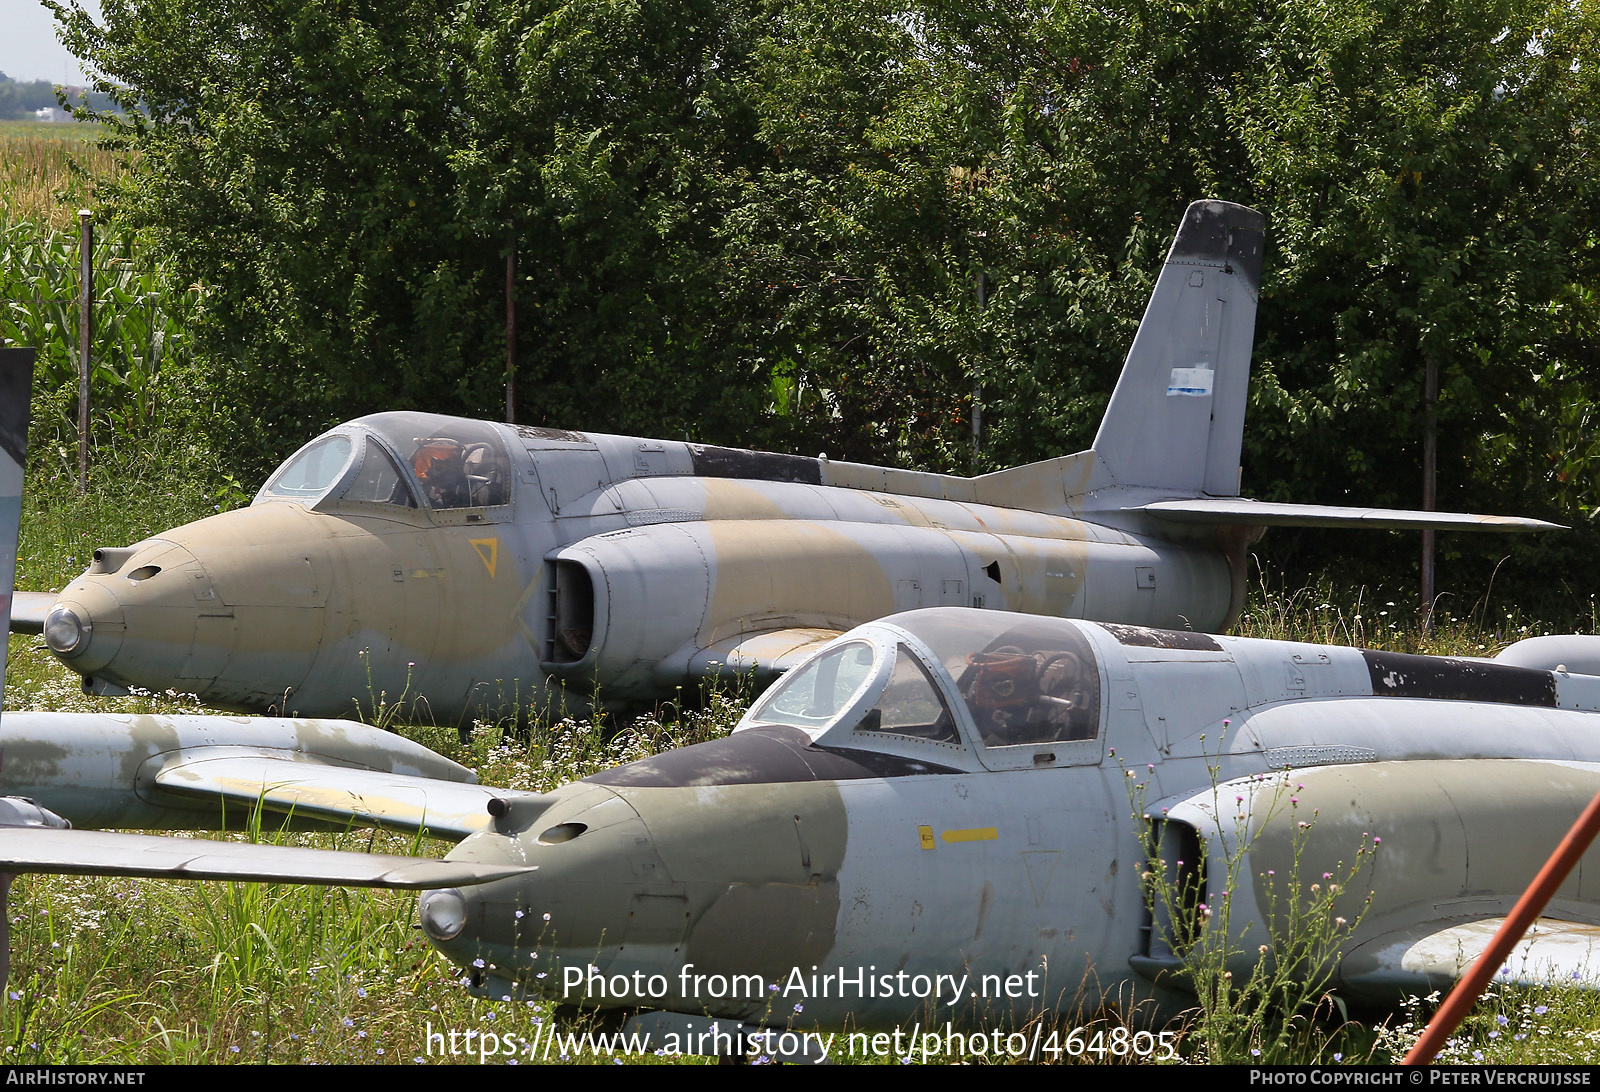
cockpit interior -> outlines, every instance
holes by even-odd
[[[1101,667],[1089,640],[1074,622],[993,612],[974,617],[972,612],[932,609],[894,616],[859,630],[795,667],[748,713],[740,726],[781,725],[803,728],[820,748],[836,746],[936,757],[935,751],[967,751],[969,742],[980,755],[1022,748],[1055,747],[1098,740],[1101,721]]]

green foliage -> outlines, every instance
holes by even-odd
[[[1275,275],[1263,302],[1262,361],[1246,455],[1261,492],[1410,506],[1419,499],[1424,369],[1430,360],[1439,368],[1440,507],[1516,511],[1572,521],[1598,499],[1545,488],[1556,433],[1571,430],[1572,394],[1594,379],[1595,355],[1572,340],[1594,322],[1593,302],[1576,286],[1593,282],[1595,231],[1588,109],[1595,11],[1591,8],[1503,1],[1495,4],[1288,6],[1264,58],[1241,83],[1228,106],[1251,156],[1255,186],[1270,214]],[[1385,552],[1377,542],[1366,544],[1359,565]]]
[[[1597,321],[1593,103],[1598,11],[1591,3],[1202,0],[1174,5],[851,0],[482,0],[401,4],[107,0],[102,24],[74,4],[57,6],[67,43],[102,70],[128,116],[103,119],[136,164],[116,203],[184,284],[205,284],[190,331],[204,368],[193,389],[226,413],[206,417],[228,472],[252,482],[295,441],[362,411],[410,407],[501,416],[506,255],[516,250],[518,417],[539,423],[757,445],[946,470],[988,469],[1085,447],[1090,440],[1181,208],[1199,195],[1253,203],[1268,215],[1269,233],[1244,480],[1254,494],[1309,502],[1420,505],[1421,375],[1430,360],[1441,372],[1439,506],[1585,519],[1600,506],[1588,428]],[[1596,545],[1591,531],[1561,544],[1443,540],[1445,584],[1481,585],[1508,552],[1498,584],[1553,611],[1572,591],[1550,580]],[[1303,571],[1343,565],[1342,579],[1408,579],[1414,553],[1380,537],[1276,533],[1263,549]],[[986,429],[978,455],[969,441],[975,399]]]
[[[188,348],[188,331],[199,301],[199,290],[174,291],[146,248],[120,230],[98,232],[91,265],[93,279],[90,389],[92,462],[104,462],[120,444],[131,459],[137,447],[154,448],[162,430],[181,431],[194,417],[194,407],[184,395],[180,374]],[[0,293],[6,301],[0,315],[0,339],[37,349],[29,456],[34,470],[76,467],[79,333],[79,232],[48,228],[32,221],[0,219]]]

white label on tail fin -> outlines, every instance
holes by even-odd
[[[1177,396],[1209,397],[1212,392],[1214,370],[1210,368],[1199,367],[1195,368],[1173,368],[1166,395],[1170,397]]]

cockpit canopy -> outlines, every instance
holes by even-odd
[[[511,465],[497,427],[489,423],[416,412],[396,412],[373,415],[342,425],[307,444],[276,471],[256,497],[256,503],[287,500],[318,508],[344,502],[439,510],[498,506],[510,503]]]
[[[1099,739],[1101,720],[1101,668],[1088,638],[1072,621],[1002,613],[935,609],[905,613],[859,628],[788,672],[747,714],[741,726],[786,725],[805,729],[818,745],[928,754],[945,749],[967,751],[967,739],[984,754],[1005,749],[1054,747]]]

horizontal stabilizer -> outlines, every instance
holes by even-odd
[[[1398,994],[1425,994],[1456,981],[1488,946],[1506,918],[1494,917],[1465,922],[1422,924],[1365,942],[1344,957],[1340,977],[1347,989],[1370,997],[1391,999]],[[1558,985],[1588,989],[1600,988],[1600,926],[1540,918],[1516,947],[1494,979],[1498,983],[1526,986]]]
[[[1257,501],[1234,497],[1204,497],[1195,499],[1158,501],[1127,509],[1145,512],[1178,522],[1209,524],[1227,524],[1266,527],[1300,527],[1388,529],[1436,529],[1516,532],[1566,529],[1561,525],[1531,518],[1412,510],[1348,507]]]
[[[493,821],[487,807],[491,799],[544,798],[537,795],[479,785],[253,755],[206,757],[202,754],[167,766],[154,777],[159,789],[200,801],[220,802],[245,816],[259,803],[268,810],[352,825],[370,825],[458,840],[491,826]]]
[[[525,868],[307,848],[92,831],[7,827],[0,843],[0,872],[157,877],[161,878],[285,882],[347,886],[422,889],[479,884],[528,872]]]
[[[12,593],[10,612],[10,632],[25,634],[40,634],[43,630],[45,619],[56,598],[54,593],[19,592]]]

